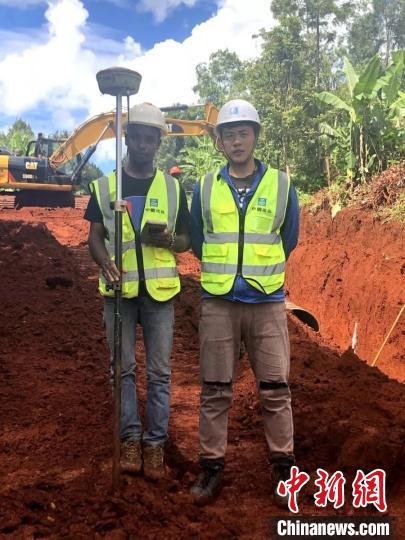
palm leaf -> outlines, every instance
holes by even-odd
[[[358,75],[356,74],[352,65],[347,57],[344,57],[344,62],[343,71],[347,77],[348,85],[350,91],[350,95],[353,96],[353,91],[359,79]]]
[[[369,97],[373,94],[375,86],[378,80],[382,68],[380,59],[377,53],[368,63],[364,71],[360,74],[359,79],[353,90],[354,95],[356,99],[360,100],[364,97]]]

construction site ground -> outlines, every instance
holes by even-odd
[[[241,361],[229,424],[229,442],[224,490],[215,503],[202,509],[193,504],[188,491],[198,472],[198,427],[199,377],[198,373],[199,263],[190,253],[179,255],[183,289],[176,302],[170,430],[167,452],[168,479],[154,484],[141,477],[122,476],[121,492],[111,493],[112,405],[108,358],[102,322],[102,301],[97,292],[97,269],[89,256],[86,242],[88,227],[83,218],[84,199],[78,209],[14,209],[5,202],[0,212],[1,323],[0,374],[0,538],[53,538],[228,539],[259,539],[268,537],[270,517],[289,515],[274,505],[259,403],[246,356]],[[312,311],[322,324],[319,335],[290,315],[291,375],[297,465],[311,475],[311,481],[302,489],[298,516],[382,516],[371,504],[359,510],[352,507],[351,483],[358,468],[366,473],[380,467],[387,472],[387,515],[395,518],[396,538],[405,538],[405,455],[404,450],[405,416],[403,319],[397,324],[375,368],[370,365],[403,303],[403,226],[378,222],[368,210],[342,212],[332,221],[329,212],[303,213],[301,243],[289,261],[287,288],[293,301]],[[322,468],[332,473],[340,469],[347,477],[345,504],[340,508],[317,508],[314,503],[316,468]],[[142,409],[145,399],[144,350],[138,339],[138,385]],[[351,347],[356,322],[355,351]]]

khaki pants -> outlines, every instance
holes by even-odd
[[[293,454],[293,428],[290,391],[288,385],[290,351],[287,324],[286,310],[284,302],[274,302],[253,304],[214,299],[202,299],[200,326],[200,370],[202,387],[201,392],[200,427],[200,456],[202,460],[224,459],[227,445],[227,432],[228,412],[232,399],[232,385],[239,356],[241,339],[245,342],[251,366],[256,378],[263,415],[265,434],[270,453],[270,458]]]

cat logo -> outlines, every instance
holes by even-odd
[[[38,164],[38,162],[26,162],[25,166],[27,170],[37,170]]]

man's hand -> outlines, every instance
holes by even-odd
[[[110,259],[107,259],[100,265],[102,273],[104,277],[111,286],[115,283],[119,283],[120,279],[120,275],[118,270],[114,262]]]
[[[120,275],[118,269],[113,261],[111,260],[104,243],[104,239],[105,233],[103,223],[92,222],[90,227],[89,236],[89,244],[90,252],[94,261],[95,261],[100,268],[103,276],[107,280],[108,284],[113,285],[120,282]],[[123,267],[122,272],[125,273],[126,271]]]

